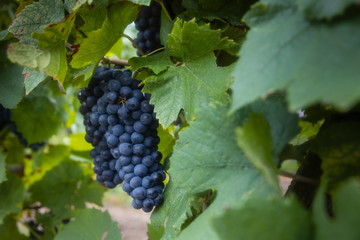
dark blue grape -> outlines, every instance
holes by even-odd
[[[110,114],[117,114],[118,111],[120,107],[120,105],[116,104],[108,104],[106,108],[107,113]]]
[[[139,111],[135,111],[131,113],[131,118],[135,120],[140,120],[140,118],[142,113],[139,109]]]
[[[124,181],[118,176],[120,175],[115,175],[113,179],[114,184],[120,184]]]
[[[144,140],[144,136],[142,134],[135,132],[134,131],[131,135],[131,139],[132,143],[137,144],[142,143]]]
[[[147,197],[155,199],[153,198],[156,198],[159,194],[159,193],[157,189],[155,188],[148,188],[147,191]]]
[[[130,173],[134,171],[134,165],[133,164],[129,164],[125,166],[121,169],[127,173]]]
[[[131,88],[127,86],[123,86],[122,88],[121,86],[120,92],[120,96],[123,98],[127,99],[131,98],[132,94],[132,90]]]
[[[133,190],[129,184],[128,182],[123,182],[122,187],[122,188],[125,192],[129,193]]]
[[[138,163],[139,165],[142,161],[142,157],[140,156],[133,155],[132,158],[131,162],[135,167]]]
[[[113,148],[118,145],[119,141],[119,138],[113,135],[111,135],[107,137],[107,143],[110,148]]]
[[[120,169],[118,173],[119,177],[122,179],[124,179],[125,173],[126,175],[125,171],[124,171]]]
[[[130,110],[125,106],[121,106],[118,111],[118,115],[120,119],[125,120],[123,119],[128,119],[130,116]]]
[[[133,199],[132,204],[132,206],[136,209],[141,209],[143,206],[143,201],[139,199]]]
[[[132,172],[128,173],[127,172],[124,176],[124,181],[127,181],[125,182],[130,183],[131,179],[135,177],[135,174]]]
[[[120,124],[116,124],[118,125],[114,125],[111,129],[111,133],[115,136],[119,137],[120,136],[124,133],[124,127]]]
[[[160,206],[163,202],[163,198],[161,194],[159,194],[154,200],[154,202],[156,206]]]
[[[113,79],[109,81],[107,85],[109,90],[112,91],[116,92],[119,91],[120,87],[121,89],[121,85],[119,81],[114,79]]]
[[[125,129],[124,127],[126,133],[131,134],[135,131],[133,126],[129,125],[125,125]]]
[[[143,113],[140,117],[140,122],[144,125],[148,125],[152,123],[153,119],[151,114],[147,113]]]
[[[152,187],[154,184],[154,180],[149,176],[145,176],[142,180],[142,186],[147,189]]]
[[[135,166],[134,169],[134,174],[140,177],[144,177],[147,173],[148,172],[148,168],[144,165],[143,164],[139,164]]]
[[[136,176],[134,176],[130,181],[130,186],[135,189],[136,188],[142,186],[142,179],[140,177]]]
[[[143,164],[147,167],[151,167],[154,163],[154,162],[153,158],[149,155],[145,156],[142,160],[142,164]]]
[[[91,113],[90,117],[90,121],[93,126],[97,127],[99,124],[98,119],[100,115],[98,114],[100,113],[94,112],[96,113]]]
[[[122,155],[129,156],[131,155],[133,150],[132,149],[132,145],[129,143],[121,143],[119,146],[119,150]]]
[[[109,166],[110,170],[116,171],[114,170],[116,170],[115,167],[116,163],[116,159],[112,159],[109,163]]]
[[[103,92],[99,86],[95,86],[93,90],[93,92],[94,96],[98,98],[102,96],[103,94]]]
[[[139,133],[145,133],[147,131],[147,127],[139,121],[136,121],[134,124],[134,130]]]
[[[153,157],[154,161],[158,163],[159,162],[161,161],[162,157],[162,156],[161,152],[157,151],[155,152],[154,152],[150,155]]]
[[[149,136],[144,139],[144,143],[145,147],[150,148],[154,145],[154,138],[150,136]]]
[[[108,122],[107,121],[108,116],[107,114],[104,114],[100,115],[98,120],[100,125],[102,126],[106,126],[106,127],[108,126]]]
[[[131,141],[131,135],[127,133],[124,133],[119,137],[120,143],[130,143]]]
[[[114,171],[110,170],[104,170],[102,173],[101,177],[102,175],[102,177],[105,181],[109,181],[113,179],[114,175]]]
[[[133,111],[138,109],[140,105],[139,100],[136,98],[132,97],[130,98],[126,101],[126,105],[128,109]]]
[[[101,164],[101,168],[104,170],[110,170],[109,164],[110,163],[106,161]]]
[[[144,95],[143,94],[139,89],[134,89],[132,94],[134,98],[138,99],[140,101],[144,99]]]
[[[151,199],[151,198],[147,198],[143,200],[143,207],[147,209],[152,209],[154,206],[155,205],[154,200]]]
[[[107,119],[107,123],[110,125],[115,125],[119,123],[119,120],[117,116],[113,115],[109,115]]]
[[[136,121],[130,118],[128,119],[124,119],[123,121],[127,126],[132,127],[132,126],[134,123]]]
[[[108,92],[106,96],[107,100],[112,103],[113,102],[114,102],[118,99],[118,95],[117,92],[113,91],[114,92]]]
[[[132,193],[134,198],[142,200],[143,199],[146,197],[146,189],[143,187],[137,187],[139,188],[135,188]]]
[[[97,175],[96,178],[97,181],[101,183],[105,182],[104,181],[104,180],[101,175]]]
[[[88,96],[86,99],[86,106],[89,108],[93,107],[96,103],[97,102],[97,98],[94,96]]]
[[[94,171],[97,175],[101,175],[103,171],[103,170],[100,166],[96,165],[95,165],[93,169]]]
[[[132,150],[134,155],[140,156],[144,155],[145,151],[145,146],[142,144],[134,144]]]
[[[119,160],[119,161],[121,165],[121,166],[125,166],[131,163],[132,158],[128,156],[121,155],[118,160]]]

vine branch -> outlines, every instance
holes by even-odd
[[[141,54],[142,56],[146,55],[140,48],[133,39],[129,36],[125,34],[123,34],[123,37],[127,38],[137,49]]]

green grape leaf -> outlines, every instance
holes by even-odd
[[[176,141],[173,136],[169,133],[169,130],[165,129],[160,125],[157,130],[158,131],[158,135],[160,139],[160,142],[158,146],[158,152],[159,150],[162,154],[163,158],[164,159],[170,155],[173,151],[173,147],[174,147]]]
[[[79,151],[89,151],[93,149],[92,145],[85,141],[84,141],[86,133],[75,133],[70,135],[70,148],[71,146],[72,150]]]
[[[3,142],[4,146],[4,150],[5,148],[7,151],[5,162],[8,164],[16,164],[23,163],[24,161],[24,145],[20,143],[17,136],[13,134],[8,134],[4,140]]]
[[[220,30],[210,30],[210,24],[203,25],[199,25],[193,20],[186,22],[182,20],[177,20],[174,25],[171,34],[168,35],[167,40],[167,46],[169,50],[171,56],[178,58],[182,62],[187,62],[205,55],[214,50],[224,50],[230,52],[228,53],[236,54],[239,48],[238,44],[232,40],[226,37],[222,38]]]
[[[215,107],[211,105],[201,109],[196,120],[190,124],[190,127],[180,133],[180,137],[175,146],[173,154],[170,159],[170,166],[169,170],[170,180],[164,192],[164,205],[156,210],[152,215],[152,224],[154,228],[161,228],[167,218],[163,239],[174,239],[182,231],[177,239],[218,239],[211,223],[211,216],[222,213],[225,206],[231,206],[244,197],[251,193],[267,194],[275,193],[272,187],[265,183],[259,173],[245,157],[243,152],[236,144],[235,127],[249,117],[251,111],[247,109],[227,117],[228,108],[224,106]],[[209,189],[215,189],[213,203],[200,203],[204,193],[208,193]],[[198,203],[202,205],[209,205],[206,210],[199,215],[198,208]]]
[[[341,15],[345,12],[346,8],[352,5],[353,4],[357,4],[360,2],[357,0],[334,0],[330,1],[324,0],[319,0],[315,1],[311,0],[297,0],[297,3],[300,9],[304,10],[307,16],[312,19],[331,19],[336,16]]]
[[[50,1],[46,0],[41,0],[39,1],[27,6],[17,15],[12,24],[9,28],[9,32],[11,32],[15,37],[19,38],[21,43],[25,43],[36,44],[36,40],[32,38],[33,32],[43,32],[44,28],[51,23],[57,22],[61,21],[64,17],[64,8],[62,0],[54,0]]]
[[[0,104],[7,108],[11,108],[9,109],[15,108],[25,94],[24,89],[24,77],[22,74],[22,67],[15,65],[6,66],[1,63],[0,64]]]
[[[60,216],[67,213],[74,208],[85,208],[85,202],[92,202],[101,205],[102,196],[105,190],[105,188],[101,186],[93,180],[87,175],[83,175],[83,169],[77,163],[69,161],[63,161],[58,165],[47,172],[41,180],[36,182],[30,187],[30,191],[32,194],[32,199],[35,201],[40,201],[44,206],[48,207],[53,211]]]
[[[129,60],[129,65],[131,65],[131,68],[132,72],[138,71],[143,69],[144,68],[149,68],[156,74],[158,74],[165,70],[171,65],[173,64],[173,63],[170,58],[168,50],[166,50],[150,56],[138,57],[134,57],[130,59]]]
[[[106,18],[106,6],[108,2],[108,0],[103,0],[105,1],[97,1],[91,6],[87,6],[80,9],[79,10],[79,16],[83,19],[85,23],[80,27],[81,31],[87,35],[88,34],[92,31],[96,30],[101,28]]]
[[[6,180],[7,180],[6,175],[6,168],[5,157],[1,149],[0,150],[0,183],[1,183]]]
[[[45,80],[47,76],[46,73],[42,72],[39,72],[35,70],[25,67],[23,70],[23,74],[25,77],[24,83],[25,85],[25,89],[26,95],[28,94],[35,88],[43,81]]]
[[[327,205],[325,197],[325,186],[322,187],[318,193],[314,201],[313,212],[313,217],[316,228],[315,229],[315,238],[313,239],[320,240],[324,239],[331,240],[336,240],[340,239],[355,240],[360,239],[360,229],[357,227],[360,220],[360,215],[358,214],[360,211],[360,183],[359,179],[351,179],[341,185],[333,195],[332,203],[334,215],[334,218],[329,218],[327,214],[326,205]]]
[[[269,125],[262,115],[253,113],[243,127],[236,128],[237,142],[248,158],[259,170],[263,174],[265,179],[277,190],[280,191],[277,175],[276,166],[272,157],[272,142],[270,129]]]
[[[172,28],[173,30],[174,22],[175,21],[171,21],[165,12],[166,11],[162,11],[161,14],[161,19],[160,30],[159,35],[161,44],[166,47],[167,45],[167,38],[168,34],[171,34]]]
[[[355,121],[345,122],[331,124],[330,126],[324,125],[320,130],[311,149],[319,155],[322,160],[321,168],[323,169],[322,180],[328,183],[329,187],[332,188],[348,178],[355,176],[360,176],[360,142],[359,135],[356,133],[360,132],[360,123]]]
[[[74,85],[76,87],[87,87],[92,75],[95,70],[97,66],[97,62],[83,68],[77,69],[71,68],[71,66],[69,66],[67,74],[64,82],[70,83]]]
[[[210,20],[218,20],[231,23],[233,25],[243,25],[242,18],[244,14],[249,8],[253,1],[240,1],[232,0],[228,1],[220,0],[222,1],[216,0],[203,0],[199,1],[195,0],[184,0],[182,4],[189,10],[183,14],[192,18],[195,16],[200,19],[203,18]]]
[[[103,212],[97,209],[84,209],[76,212],[74,217],[75,219],[64,226],[64,228],[56,235],[55,240],[97,240],[101,239],[106,240],[121,240],[121,234],[118,227],[118,224],[112,220],[110,215],[107,211]]]
[[[213,226],[218,235],[220,240],[251,239],[273,240],[276,239],[282,240],[295,239],[293,240],[311,239],[312,235],[310,219],[309,213],[299,205],[295,198],[290,198],[285,200],[273,198],[269,199],[256,197],[250,197],[241,207],[229,209],[222,214],[214,218],[213,222]]]
[[[40,69],[44,71],[49,75],[60,81],[61,83],[64,81],[67,70],[66,44],[74,23],[76,15],[75,11],[64,20],[64,21],[57,24],[52,24],[45,28],[44,33],[39,33],[35,32],[32,37],[38,40],[38,44],[44,54],[49,55],[49,64],[45,66],[39,66]]]
[[[12,120],[16,123],[18,130],[27,140],[29,144],[34,143],[41,142],[48,139],[54,134],[55,134],[62,123],[60,118],[62,113],[60,111],[62,106],[60,106],[46,97],[33,97],[31,98],[26,98],[19,104],[17,108],[12,111]]]
[[[101,58],[105,55],[118,40],[122,35],[124,30],[127,25],[135,20],[139,11],[139,7],[129,2],[123,2],[111,5],[107,12],[107,17],[103,24],[102,28],[91,32],[88,34],[88,38],[85,39],[80,47],[78,52],[74,55],[72,60],[70,64],[74,68],[81,68],[91,64],[95,62],[99,62]]]
[[[24,199],[25,191],[25,187],[21,179],[15,175],[11,173],[8,173],[7,176],[8,180],[0,184],[0,191],[2,195],[0,199],[0,224],[2,224],[5,216],[10,213],[18,213],[20,210],[22,202]]]
[[[278,3],[258,3],[246,14],[245,21],[249,24],[251,29],[247,35],[247,39],[243,45],[239,53],[241,57],[237,63],[234,73],[233,96],[232,112],[237,109],[275,90],[286,90],[291,110],[296,110],[319,101],[331,103],[340,108],[347,109],[360,99],[360,86],[357,81],[360,71],[357,63],[360,62],[360,27],[360,16],[337,21],[331,24],[324,22],[315,23],[308,21],[302,12],[297,9],[294,3],[286,1],[275,1]]]
[[[0,234],[1,238],[5,240],[6,239],[26,240],[30,239],[29,238],[24,236],[25,235],[20,234],[19,230],[17,226],[17,222],[14,216],[10,215],[9,215],[4,219],[2,224],[0,224]]]
[[[36,155],[33,154],[34,156],[32,163],[29,167],[25,168],[25,174],[24,179],[25,183],[29,186],[35,182],[40,180],[47,172],[69,157],[71,150],[68,146],[60,145],[56,145],[54,146],[49,146],[47,151],[43,151]]]
[[[203,103],[214,102],[219,102],[223,103],[228,100],[228,96],[226,92],[231,81],[230,74],[233,68],[229,67],[223,67],[221,68],[216,66],[216,60],[212,53],[210,53],[187,63],[183,63],[179,65],[172,65],[165,71],[156,76],[151,76],[145,79],[144,91],[152,94],[151,102],[155,107],[155,111],[160,122],[164,127],[168,127],[171,123],[177,119],[180,110],[184,108],[186,120],[191,121],[196,116],[196,112],[201,108]]]

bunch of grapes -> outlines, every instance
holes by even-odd
[[[118,68],[110,69],[98,66],[88,87],[81,90],[78,95],[81,104],[80,111],[84,116],[84,123],[86,127],[86,141],[93,145],[94,149],[89,153],[94,160],[94,171],[97,175],[97,180],[110,189],[123,182],[122,189],[133,198],[133,207],[137,209],[141,208],[146,212],[150,212],[154,207],[159,205],[163,202],[162,193],[164,186],[163,182],[166,176],[160,163],[162,156],[157,147],[160,140],[157,134],[158,121],[154,112],[154,107],[149,103],[150,95],[141,93],[140,82],[131,78],[131,71]]]
[[[23,136],[22,133],[17,130],[17,126],[15,122],[11,121],[11,111],[12,110],[4,108],[0,103],[0,131],[5,127],[8,125],[9,125],[11,130],[18,138],[20,143],[21,143],[26,147],[30,147],[32,150],[37,151],[38,149],[46,144],[46,142],[44,141],[40,143],[34,143],[29,145],[27,141]]]
[[[146,54],[148,54],[157,49],[161,47],[160,37],[159,36],[160,32],[161,14],[161,7],[157,2],[152,2],[150,6],[142,6],[138,19],[135,22],[135,28],[139,31],[137,36],[134,40],[141,50]],[[137,55],[142,56],[138,50]]]

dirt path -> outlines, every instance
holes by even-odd
[[[122,205],[122,206],[105,203],[104,206],[109,212],[114,220],[115,220],[119,223],[119,227],[121,231],[122,235],[122,240],[148,240],[147,231],[147,223],[150,223],[150,213],[146,213],[140,210],[137,210],[127,205]]]

